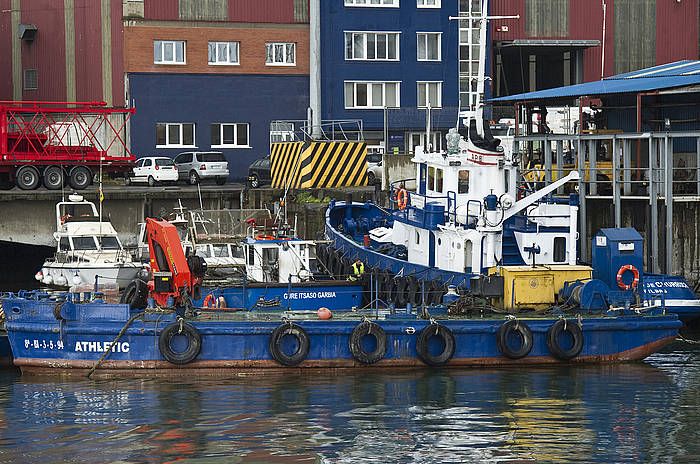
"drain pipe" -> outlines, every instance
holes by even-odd
[[[320,0],[309,0],[310,16],[310,97],[311,127],[311,135],[312,139],[317,140],[321,138],[321,61],[320,38]]]

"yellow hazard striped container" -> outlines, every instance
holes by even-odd
[[[331,188],[367,185],[367,167],[366,154],[367,150],[365,142],[334,141],[314,141],[305,144],[301,142],[283,142],[273,144],[271,152],[271,164],[272,186],[276,188],[284,188],[288,187],[297,189],[318,188]]]

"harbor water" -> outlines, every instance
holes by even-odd
[[[232,377],[224,379],[142,379],[100,380],[23,377],[13,371],[0,372],[0,462],[113,462],[126,463],[185,462],[378,462],[697,462],[700,458],[700,346],[678,342],[641,363],[570,367],[388,371],[384,370],[289,372],[273,375]]]

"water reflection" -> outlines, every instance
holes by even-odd
[[[125,380],[97,381],[21,378],[13,374],[0,375],[0,462],[54,462],[61,461],[146,463],[155,462],[315,462],[468,462],[472,461],[565,462],[653,462],[687,458],[700,452],[698,422],[700,359],[697,351],[688,348],[655,355],[648,364],[558,368],[445,371],[351,372],[249,376],[224,380]]]

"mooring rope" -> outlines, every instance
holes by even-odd
[[[134,320],[144,315],[146,312],[142,312],[133,315],[125,324],[122,328],[118,334],[105,351],[97,362],[93,366],[87,375],[88,380],[95,371],[101,364],[110,352],[115,345],[123,335]]]

